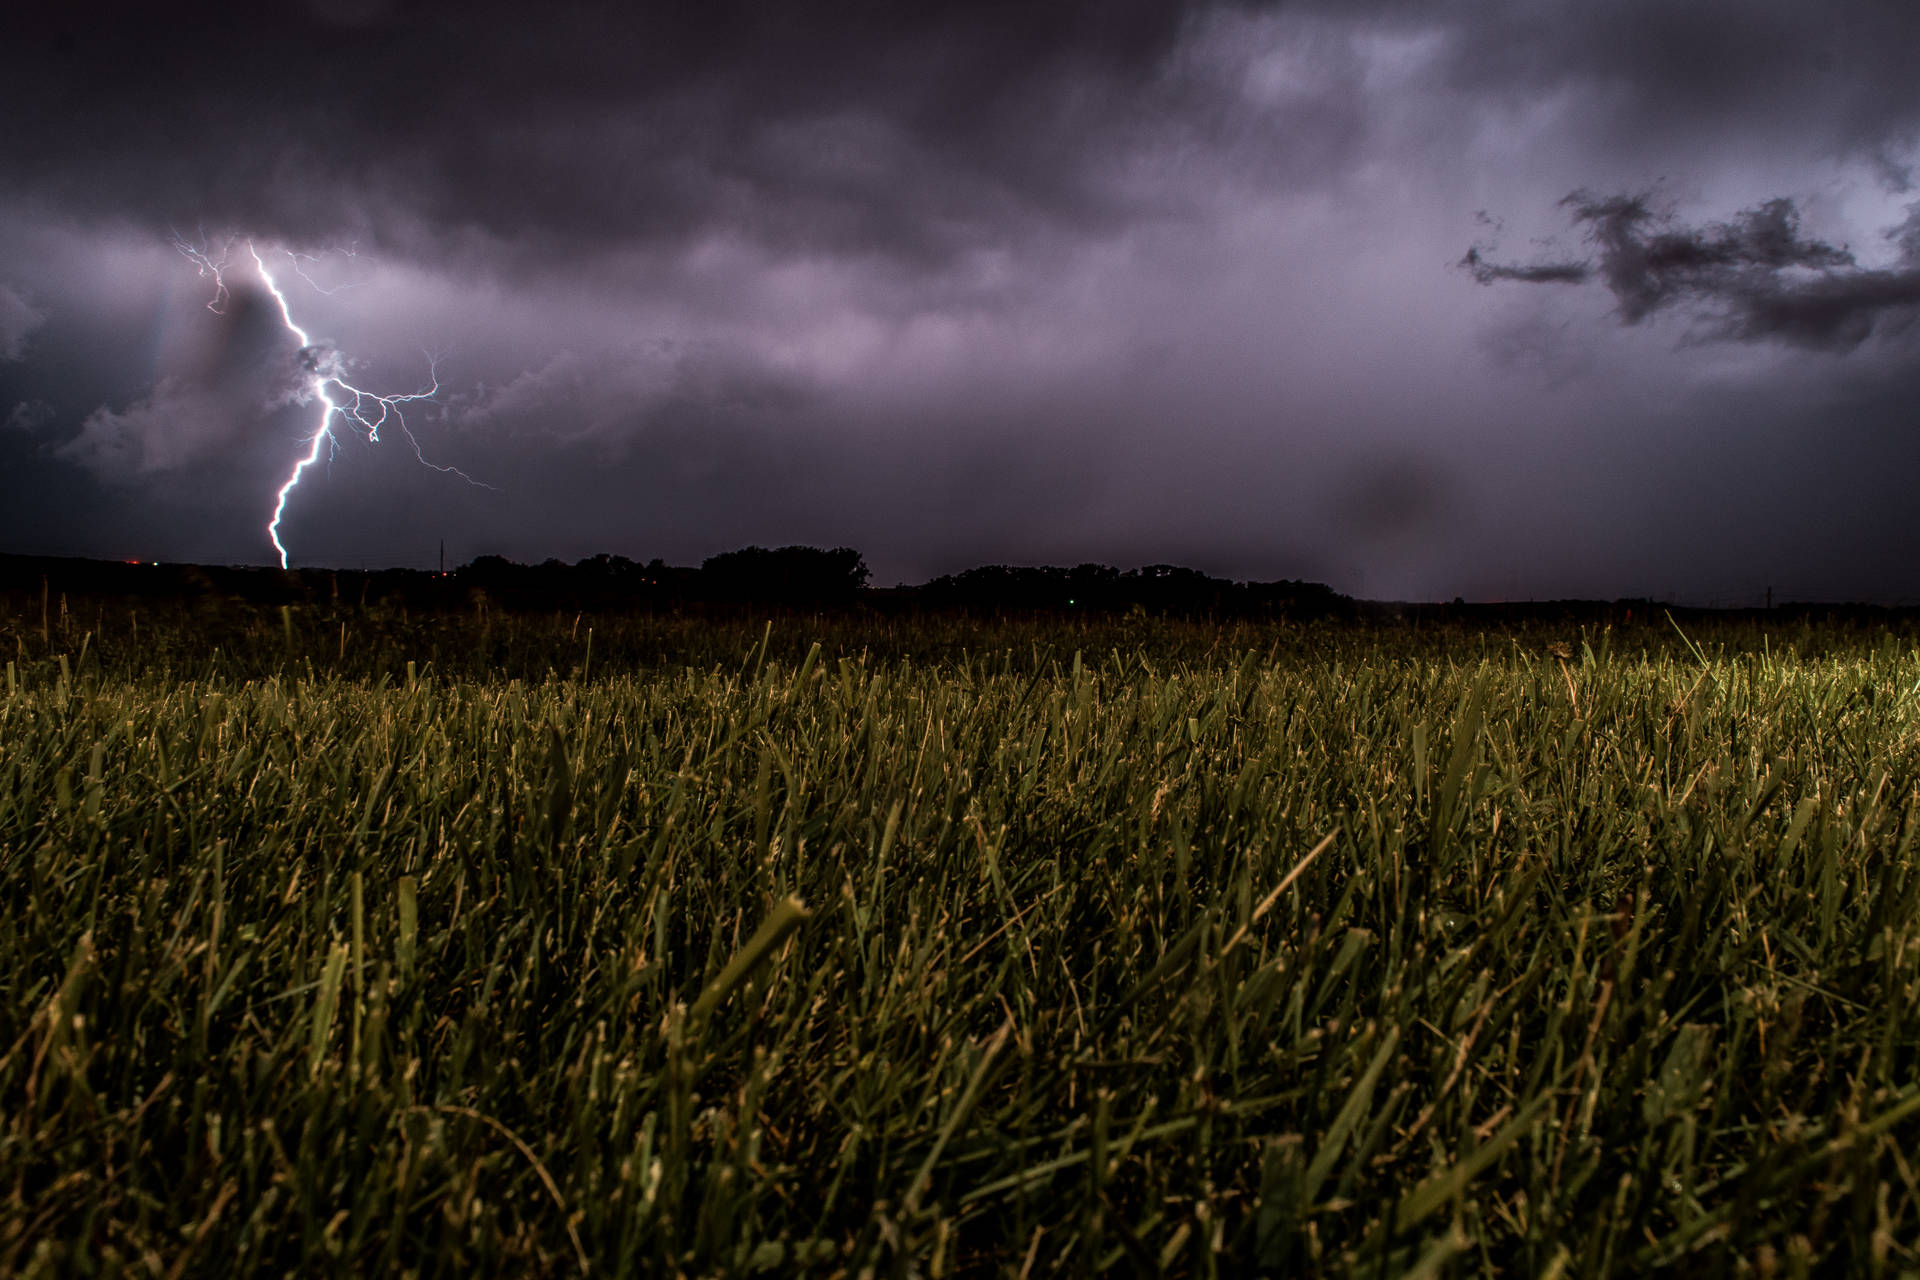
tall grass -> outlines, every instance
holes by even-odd
[[[19,617],[0,727],[0,1271],[27,1273],[1037,1274],[1065,1270],[1580,1275],[1677,1270],[1890,1274],[1919,1269],[1920,874],[1911,851],[1920,775],[1920,659],[1892,637],[1734,633],[1546,648],[1545,637],[1333,628],[926,626],[789,621],[774,629],[490,618],[388,631],[385,660],[328,653],[320,626],[270,616],[222,652],[174,620],[62,639]],[[482,628],[516,630],[521,656],[473,657]]]

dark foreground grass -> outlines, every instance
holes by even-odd
[[[436,664],[355,666],[327,629],[284,618],[218,659],[180,624],[147,623],[147,639],[42,636],[39,617],[16,619],[0,714],[0,1272],[38,1274],[1028,1274],[1121,1271],[1504,1275],[1914,1273],[1920,1236],[1920,875],[1911,852],[1920,775],[1920,663],[1909,644],[1857,634],[1784,650],[1756,629],[1629,652],[1611,635],[1554,656],[1541,636],[1159,626],[1076,633],[1021,626],[907,634],[879,646],[824,623],[829,645],[651,623],[592,658],[569,619],[546,624],[553,662],[484,656],[471,619]]]

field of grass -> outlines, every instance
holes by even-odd
[[[849,619],[711,622],[222,610],[149,616],[105,602],[43,616],[37,599],[0,614],[0,1166],[0,1274],[1037,1275],[1067,1271],[1392,1275],[1913,1274],[1920,1271],[1920,866],[1920,665],[1910,635],[1795,626],[1478,633],[1452,627],[907,622]]]

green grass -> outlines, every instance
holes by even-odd
[[[1002,1274],[1156,1270],[1193,1274],[1911,1274],[1920,1269],[1920,874],[1912,850],[1920,782],[1920,660],[1905,637],[1845,630],[1478,634],[1444,629],[805,620],[761,624],[295,613],[134,616],[121,604],[43,631],[38,599],[0,617],[11,661],[0,717],[0,1273]]]

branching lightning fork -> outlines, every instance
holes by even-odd
[[[414,393],[378,395],[346,380],[347,363],[336,348],[315,342],[293,317],[289,302],[256,246],[249,240],[245,246],[263,284],[276,302],[285,327],[300,342],[299,359],[307,380],[303,399],[318,399],[322,409],[306,455],[298,459],[279,490],[267,532],[284,568],[288,567],[288,553],[279,532],[289,497],[309,467],[319,461],[324,447],[330,453],[337,443],[333,433],[337,419],[353,425],[371,443],[379,443],[384,426],[397,425],[423,466],[457,476],[478,487],[491,488],[458,468],[429,462],[407,423],[402,406],[432,398],[438,393],[437,362],[430,355],[427,385]],[[217,259],[205,249],[195,247],[175,236],[176,247],[214,281],[215,292],[207,307],[222,314],[231,296],[224,277],[235,241],[229,239]],[[312,258],[284,249],[296,273],[308,280],[302,263]]]

